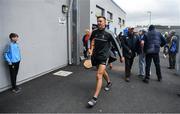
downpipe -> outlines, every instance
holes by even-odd
[[[69,6],[67,18],[68,22],[67,23],[67,28],[68,28],[67,32],[68,46],[68,64],[71,65],[72,63],[72,31],[71,27],[72,29],[71,24],[71,18],[72,10],[73,0],[69,0]]]

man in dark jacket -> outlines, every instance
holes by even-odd
[[[138,41],[138,37],[139,36],[135,35],[134,30],[134,28],[129,28],[128,31],[125,31],[128,33],[124,33],[124,35],[121,39],[121,43],[123,51],[123,55],[125,59],[125,81],[128,82],[130,81],[130,77],[132,65],[134,60],[135,55],[136,57],[136,53],[135,53],[137,48],[136,48]]]
[[[145,35],[144,40],[145,43],[144,46],[146,57],[145,55],[146,65],[145,71],[146,69],[145,79],[144,77],[143,82],[148,83],[150,78],[150,69],[152,58],[155,65],[156,69],[156,74],[159,82],[160,80],[161,82],[162,78],[160,66],[160,59],[159,57],[160,47],[163,47],[166,43],[166,42],[163,36],[159,32],[155,31],[155,27],[152,25],[150,25],[149,28],[149,30],[147,34]]]

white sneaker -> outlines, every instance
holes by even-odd
[[[96,100],[92,99],[88,102],[89,107],[90,106],[92,107],[98,102]]]
[[[105,91],[109,91],[112,85],[111,81],[110,83],[106,85],[104,89]]]

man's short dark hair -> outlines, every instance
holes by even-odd
[[[106,17],[102,16],[98,16],[97,19],[102,18],[105,20],[106,20]]]
[[[12,39],[14,37],[19,37],[18,34],[14,33],[10,33],[9,38]]]
[[[150,31],[155,30],[155,26],[154,25],[150,25],[148,30]]]

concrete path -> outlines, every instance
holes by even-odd
[[[124,81],[124,64],[117,62],[113,64],[113,69],[111,70],[108,69],[111,79],[113,83],[112,89],[108,92],[102,90],[97,103],[94,108],[86,108],[88,100],[92,97],[94,91],[95,85],[95,68],[88,70],[83,68],[82,65],[78,66],[69,66],[47,74],[26,83],[21,85],[22,91],[17,94],[11,92],[10,90],[0,93],[0,112],[2,113],[6,112],[13,113],[51,113],[114,113],[118,112],[121,113],[125,112],[142,113],[140,112],[149,113],[174,113],[172,112],[180,113],[180,98],[176,94],[179,88],[180,91],[180,76],[175,75],[175,70],[171,70],[167,69],[168,65],[168,59],[164,59],[161,55],[161,67],[163,78],[163,82],[158,82],[155,74],[154,63],[152,66],[152,73],[151,78],[149,84],[145,84],[138,76],[138,58],[135,60],[132,71],[132,75],[130,84]],[[70,76],[64,77],[56,76],[52,74],[60,70],[70,71],[73,72]],[[103,88],[106,84],[104,80]]]

